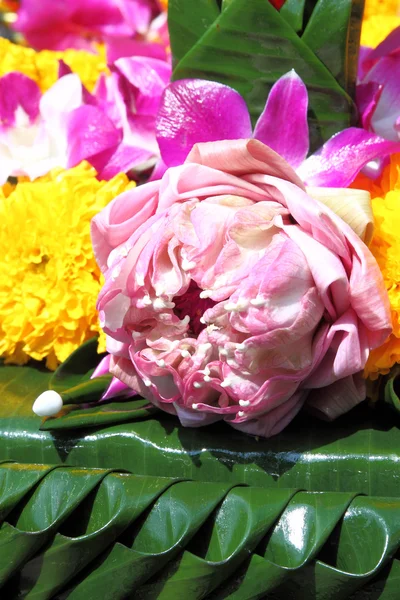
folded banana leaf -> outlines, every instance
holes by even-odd
[[[160,412],[139,418],[133,410],[129,422],[80,428],[41,431],[42,420],[33,413],[31,407],[37,395],[48,388],[52,374],[34,366],[19,367],[1,366],[0,371],[0,460],[12,460],[23,463],[54,464],[107,469],[121,469],[140,475],[162,476],[203,481],[222,481],[247,484],[272,488],[297,488],[310,491],[354,492],[377,496],[398,497],[400,487],[399,454],[400,432],[389,408],[383,403],[371,409],[366,403],[333,423],[325,423],[305,414],[301,415],[279,435],[267,440],[247,436],[222,423],[204,428],[192,429],[182,427],[176,418]],[[83,413],[92,409],[78,409],[75,414]]]
[[[364,0],[287,0],[280,13],[266,0],[199,0],[188,2],[184,0],[169,0],[169,27],[174,66],[173,79],[196,78],[217,81],[235,88],[246,101],[254,123],[263,110],[270,89],[277,79],[292,69],[296,70],[307,86],[309,94],[309,117],[311,148],[315,150],[334,134],[352,124],[356,116],[353,102],[355,86],[360,32]]]
[[[398,598],[399,561],[396,557],[400,544],[400,500],[394,498],[365,496],[354,493],[300,491],[295,488],[266,488],[222,482],[198,482],[114,472],[46,465],[35,486],[13,500],[6,499],[10,510],[0,528],[0,561],[14,566],[0,569],[1,598],[43,600],[53,598],[60,600],[137,599],[189,600],[211,599],[250,600],[266,598],[297,600],[324,600],[377,598],[391,600]],[[37,464],[2,464],[0,468],[0,477],[16,484],[37,472]],[[8,490],[3,487],[0,491],[0,504]]]

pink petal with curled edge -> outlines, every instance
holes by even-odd
[[[394,141],[398,140],[398,135],[395,129],[395,124],[396,120],[400,114],[400,105],[399,101],[400,93],[400,53],[382,58],[371,70],[365,78],[363,83],[375,82],[383,87],[382,91],[371,119],[371,126],[374,132],[387,139]]]
[[[164,93],[156,124],[157,139],[163,160],[168,166],[176,166],[182,164],[193,147],[196,143],[224,140],[230,140],[251,137],[252,132],[250,118],[245,101],[236,91],[225,85],[210,81],[186,79],[174,82],[168,86]]]
[[[86,105],[78,108],[71,112],[67,117],[68,162],[68,168],[80,163],[83,160],[90,160],[91,163],[96,156],[102,156],[103,168],[109,158],[103,155],[104,151],[114,152],[121,140],[121,132],[117,130],[111,121],[102,111],[93,106]],[[94,166],[99,170],[100,166],[98,164]]]
[[[372,82],[359,84],[356,89],[356,101],[361,119],[362,127],[367,130],[371,130],[371,120],[383,90],[383,86],[375,82]]]
[[[393,142],[382,138],[374,134],[358,128],[349,128],[335,135],[323,145],[320,151],[309,157],[297,170],[298,174],[307,185],[326,187],[347,187],[354,179],[360,170],[369,162],[400,150],[400,143]]]
[[[152,152],[141,148],[127,146],[123,144],[120,144],[114,153],[109,159],[103,169],[99,173],[99,178],[105,180],[109,180],[119,173],[126,173],[131,170],[143,165],[153,156]]]
[[[5,75],[0,78],[0,122],[3,127],[10,127],[16,124],[16,120],[18,116],[23,119],[27,118],[31,123],[36,119],[39,113],[39,104],[41,96],[41,92],[37,84],[28,77],[18,72],[12,72]]]
[[[265,108],[257,122],[254,133],[254,137],[270,147],[283,157],[292,167],[297,168],[305,160],[309,147],[309,134],[307,118],[308,102],[308,94],[304,83],[293,69],[277,81],[273,86],[269,94]]]
[[[40,101],[40,112],[42,117],[47,121],[54,119],[58,119],[62,113],[68,113],[79,107],[83,104],[83,86],[78,74],[70,73],[57,80],[43,95]]]
[[[259,141],[254,139],[239,139],[235,140],[229,140],[217,141],[212,144],[199,143],[195,145],[186,159],[185,163],[195,163],[238,176],[260,173],[273,176],[293,183],[304,190],[304,186],[301,180],[295,172],[280,155]]]

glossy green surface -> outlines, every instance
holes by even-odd
[[[222,481],[274,488],[296,488],[311,491],[335,491],[393,497],[398,496],[400,487],[400,431],[397,426],[398,422],[385,412],[383,405],[373,411],[366,404],[333,424],[325,423],[304,414],[298,418],[281,434],[271,439],[257,439],[237,432],[224,423],[197,429],[183,428],[176,418],[161,413],[125,423],[84,429],[40,431],[42,420],[31,412],[31,406],[36,396],[48,386],[49,374],[32,367],[1,367],[0,372],[0,461],[10,459],[20,462],[123,469],[137,474],[191,479],[205,481]],[[84,420],[87,409],[73,413]]]
[[[314,150],[335,133],[350,125],[354,117],[354,106],[347,92],[354,93],[360,24],[363,2],[359,0],[339,0],[333,3],[328,0],[318,0],[309,16],[303,37],[296,33],[303,24],[302,1],[296,8],[293,4],[281,15],[267,0],[224,0],[220,14],[215,18],[215,2],[204,1],[197,3],[198,18],[194,19],[192,12],[184,0],[169,0],[169,23],[175,68],[173,79],[198,78],[218,81],[234,88],[245,98],[254,122],[262,112],[269,90],[279,77],[294,68],[307,85],[309,96],[309,118],[311,145]]]
[[[250,600],[266,598],[285,600],[396,599],[400,574],[399,563],[394,557],[400,546],[400,500],[335,492],[306,492],[293,489],[270,489],[213,482],[195,482],[111,472],[46,466],[46,473],[33,489],[17,500],[0,530],[1,565],[0,574],[1,597],[13,600],[21,599],[96,600],[100,598],[148,600],[223,600]],[[4,472],[12,470],[11,479],[19,471],[22,480],[37,470],[37,465],[3,463],[0,467],[0,477],[4,480]]]

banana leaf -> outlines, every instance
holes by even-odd
[[[235,431],[223,423],[204,428],[191,429],[182,427],[176,418],[160,412],[146,417],[141,416],[126,423],[103,425],[96,427],[45,431],[40,429],[43,421],[32,413],[31,407],[36,396],[47,388],[51,374],[34,365],[22,367],[0,366],[0,460],[12,460],[23,463],[58,464],[80,467],[121,469],[140,475],[161,476],[206,481],[222,481],[274,488],[299,488],[309,491],[355,492],[378,496],[397,497],[400,489],[400,474],[398,468],[400,441],[400,432],[388,407],[383,403],[371,408],[365,403],[335,422],[325,423],[305,414],[301,415],[279,435],[267,440],[254,438]]]
[[[17,566],[1,571],[0,581],[2,597],[12,600],[19,599],[97,600],[106,597],[117,600],[130,597],[140,600],[192,600],[210,599],[251,600],[265,598],[303,600],[324,600],[373,598],[398,599],[399,563],[395,556],[400,546],[400,499],[335,492],[308,492],[289,488],[275,489],[221,482],[198,482],[86,469],[77,469],[46,465],[47,472],[38,483],[19,500],[0,530],[0,547],[8,543],[6,557],[18,559]],[[37,468],[33,464],[2,464],[0,471],[20,471],[21,477]],[[27,544],[29,534],[42,543]],[[10,537],[9,530],[18,533],[19,537]]]
[[[174,66],[173,79],[196,78],[218,81],[234,88],[245,98],[254,124],[263,110],[269,91],[278,78],[294,68],[306,84],[309,94],[309,119],[311,146],[313,151],[334,134],[351,125],[356,117],[352,98],[354,94],[361,22],[364,0],[340,0],[334,3],[329,0],[321,0],[311,3],[292,3],[280,13],[266,0],[224,0],[219,10],[217,0],[204,0],[194,3],[188,3],[184,0],[169,0],[169,26]],[[304,20],[304,7],[307,14]]]

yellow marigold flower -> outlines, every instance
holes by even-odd
[[[101,73],[108,72],[106,62],[105,51],[102,46],[98,46],[98,53],[94,54],[81,50],[69,49],[65,51],[55,51],[45,50],[38,52],[30,48],[14,44],[4,38],[0,38],[0,77],[12,71],[18,71],[26,75],[35,81],[44,92],[57,81],[59,61],[61,59],[78,75],[85,86],[92,91]]]
[[[9,186],[0,189],[0,354],[9,362],[23,364],[31,358],[38,360],[46,359],[48,368],[53,369],[82,343],[100,331],[95,305],[102,283],[100,273],[93,256],[90,235],[90,222],[93,216],[106,206],[116,195],[135,186],[124,174],[119,174],[110,181],[97,181],[95,171],[87,162],[69,170],[57,169],[33,182],[18,183],[12,191]]]
[[[361,44],[370,47],[374,48],[382,42],[392,30],[400,25],[400,0],[366,0],[361,35]]]
[[[400,154],[391,156],[391,162],[385,169],[380,179],[374,182],[366,177],[360,175],[352,186],[365,189],[371,193],[373,211],[375,219],[375,231],[370,248],[378,263],[383,274],[391,305],[393,332],[386,343],[372,352],[366,365],[365,374],[374,379],[380,374],[386,374],[395,363],[400,362],[400,238],[399,234],[400,228]]]

